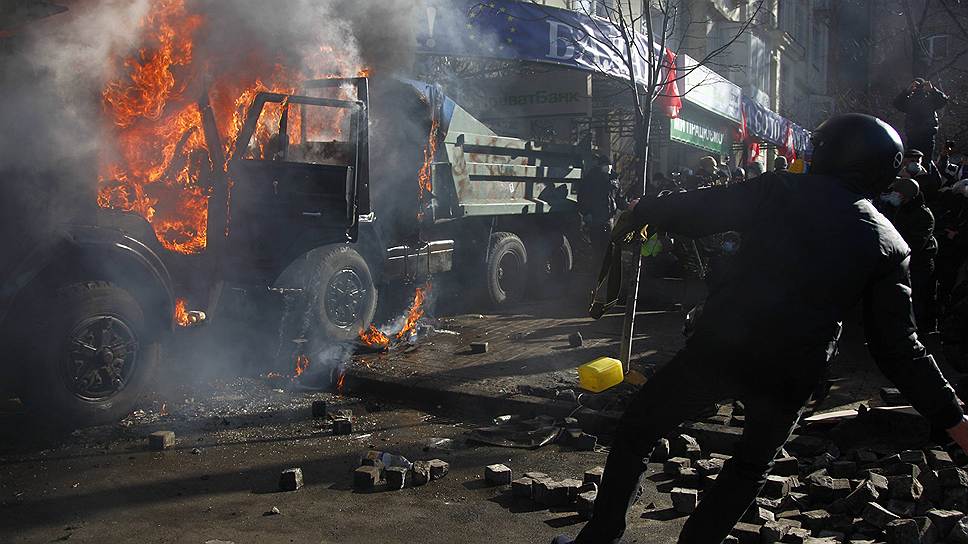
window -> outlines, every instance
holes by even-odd
[[[615,0],[574,0],[572,9],[586,15],[592,15],[604,18],[610,18],[614,11],[615,4]]]
[[[822,63],[825,49],[825,33],[820,21],[818,18],[814,18],[812,25],[812,32],[810,36],[810,57],[814,67],[819,69]]]
[[[944,34],[940,34],[922,38],[922,44],[924,53],[929,61],[934,61],[943,59],[947,57],[949,53],[949,36]]]
[[[764,41],[754,34],[750,34],[750,44],[749,83],[757,89],[767,94],[770,87],[770,74],[771,62],[770,53]]]

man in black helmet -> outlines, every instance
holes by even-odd
[[[922,414],[947,432],[963,448],[968,447],[968,425],[954,392],[918,340],[912,314],[908,270],[909,249],[889,221],[868,200],[884,191],[894,180],[903,159],[900,137],[890,126],[871,116],[851,114],[834,117],[815,130],[811,174],[766,173],[745,183],[644,199],[618,219],[613,240],[620,242],[647,225],[653,231],[670,231],[696,237],[732,230],[740,232],[743,242],[723,287],[711,293],[685,347],[637,392],[623,417],[610,452],[592,518],[578,536],[577,543],[619,543],[626,526],[626,512],[636,498],[639,482],[655,443],[684,420],[696,416],[718,400],[742,400],[746,408],[744,434],[735,452],[682,530],[679,543],[720,544],[757,496],[776,456],[824,374],[840,334],[841,322],[859,302],[863,302],[868,346],[877,364]],[[554,541],[568,544],[572,539],[561,536]]]

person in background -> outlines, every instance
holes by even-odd
[[[763,174],[763,168],[760,163],[756,162],[752,162],[748,164],[746,169],[747,173],[747,179],[753,179]]]
[[[925,158],[924,163],[929,169],[933,159],[935,147],[935,139],[939,128],[939,124],[937,112],[947,104],[948,96],[939,89],[935,88],[931,81],[926,81],[921,78],[915,78],[908,89],[901,92],[895,99],[893,103],[894,107],[905,114],[905,133],[907,140],[907,148],[920,150]]]
[[[777,156],[774,160],[774,172],[783,172],[788,170],[788,162],[785,156]]]
[[[736,398],[746,406],[746,419],[741,442],[682,529],[679,543],[720,544],[754,501],[804,409],[825,374],[840,335],[842,321],[863,301],[868,347],[878,366],[920,413],[946,431],[962,449],[968,451],[968,423],[955,392],[918,339],[912,316],[908,270],[908,247],[888,220],[869,202],[894,181],[904,153],[897,131],[879,119],[855,113],[833,117],[813,132],[814,152],[811,174],[770,173],[745,183],[642,199],[616,220],[612,243],[626,243],[645,228],[699,237],[735,229],[744,235],[734,272],[710,295],[686,345],[635,394],[622,417],[609,453],[592,517],[575,539],[560,535],[552,543],[608,544],[622,541],[628,510],[634,504],[656,442],[685,420],[697,416],[718,401]]]
[[[591,165],[583,170],[582,179],[579,184],[577,193],[578,209],[583,221],[594,255],[601,255],[605,252],[609,242],[612,218],[616,210],[615,193],[617,186],[613,185],[612,168],[610,161],[605,156],[597,155],[590,161]]]
[[[934,216],[926,204],[917,182],[913,178],[918,172],[909,166],[920,166],[915,162],[909,162],[907,168],[901,170],[901,175],[881,197],[882,210],[891,221],[911,250],[909,269],[910,273],[913,308],[919,332],[923,335],[935,333],[937,329],[937,284],[935,274],[935,261],[938,251],[938,244],[934,236],[935,222]]]
[[[744,169],[739,167],[735,167],[732,172],[730,183],[733,184],[745,182],[747,180],[746,173]]]

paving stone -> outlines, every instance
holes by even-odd
[[[938,470],[938,477],[943,488],[968,488],[968,473],[961,469],[956,467],[949,467]]]
[[[923,488],[922,499],[937,503],[942,502],[944,495],[941,483],[936,471],[932,470],[924,470],[921,474],[918,479]]]
[[[533,480],[547,479],[548,475],[544,473],[540,472],[525,472],[523,475],[524,478],[529,478]]]
[[[786,498],[782,499],[771,499],[764,497],[757,497],[755,500],[755,504],[772,512],[775,514],[781,511],[786,503]]]
[[[921,544],[920,529],[917,522],[911,519],[900,519],[889,522],[885,528],[888,544]]]
[[[890,406],[900,406],[909,404],[897,388],[893,388],[885,387],[880,389],[879,393],[881,398],[885,405]]]
[[[332,426],[334,435],[348,435],[353,433],[353,427],[352,420],[347,418],[337,418],[333,420]]]
[[[891,512],[882,506],[874,502],[869,502],[862,512],[863,520],[873,526],[883,530],[889,523],[901,519],[897,515]]]
[[[665,462],[670,456],[670,444],[668,440],[664,438],[660,438],[657,442],[650,457],[650,462]]]
[[[311,413],[313,418],[326,418],[328,414],[327,409],[327,402],[322,400],[316,400],[312,402]]]
[[[367,491],[374,489],[380,483],[380,471],[377,467],[371,466],[360,466],[354,472],[354,488],[358,490]]]
[[[785,446],[787,450],[797,457],[808,457],[820,455],[827,451],[830,442],[824,439],[807,435],[797,435],[792,437],[788,441]]]
[[[949,488],[944,490],[941,504],[943,508],[950,510],[968,511],[968,489],[960,488]]]
[[[543,480],[536,480],[534,484],[534,499],[538,504],[549,507],[562,506],[569,504],[572,498],[569,493],[569,486],[563,482],[547,479]]]
[[[703,479],[697,470],[692,468],[687,468],[683,469],[680,469],[675,478],[676,486],[684,487],[698,488],[702,483]]]
[[[512,472],[510,468],[502,464],[496,464],[485,467],[484,478],[487,483],[493,486],[498,486],[509,485],[512,480]]]
[[[281,472],[279,480],[279,489],[282,491],[294,491],[300,489],[303,485],[303,475],[300,468],[290,468]]]
[[[600,486],[603,477],[604,469],[603,467],[596,467],[585,471],[583,478],[583,483],[594,483]]]
[[[715,452],[728,454],[734,452],[736,446],[742,438],[743,429],[741,428],[705,423],[688,423],[680,427],[684,432],[693,437],[702,445],[702,449],[708,452]]]
[[[843,531],[821,530],[817,536],[817,540],[834,542],[838,544],[846,540],[846,535]]]
[[[827,502],[831,502],[849,495],[851,491],[850,482],[846,479],[835,479],[828,476],[822,476],[811,479],[808,489],[808,492],[813,499]]]
[[[579,493],[579,491],[582,487],[584,485],[582,481],[577,479],[565,479],[560,482],[566,489],[569,496],[569,500],[574,500]]]
[[[923,487],[921,483],[913,477],[909,475],[897,476],[888,478],[889,482],[889,496],[893,499],[914,502],[918,500],[923,492]]]
[[[827,466],[828,475],[834,478],[853,478],[857,471],[857,464],[852,461],[836,461]]]
[[[430,480],[437,480],[442,478],[448,474],[449,470],[449,463],[439,459],[433,459],[428,462],[430,470]]]
[[[828,511],[821,509],[817,509],[801,513],[801,520],[804,527],[812,531],[818,531],[827,526],[829,523],[831,515]]]
[[[869,449],[862,448],[853,451],[849,454],[849,458],[857,463],[861,466],[868,466],[877,463],[879,456]]]
[[[414,462],[411,468],[410,481],[413,486],[421,486],[431,482],[431,474],[430,463],[427,461],[420,460]]]
[[[775,521],[776,519],[774,513],[755,504],[747,510],[742,518],[742,521],[758,525],[762,525],[769,521]]]
[[[710,474],[717,474],[721,472],[724,466],[725,461],[718,459],[701,459],[695,462],[694,466],[702,476]]]
[[[671,457],[663,465],[665,473],[674,476],[679,473],[680,469],[689,468],[691,467],[691,459],[680,457]]]
[[[871,472],[867,474],[867,478],[878,491],[880,493],[884,493],[889,491],[889,483],[888,478],[878,473]]]
[[[846,497],[831,504],[830,509],[833,512],[851,512],[860,514],[869,502],[874,502],[879,498],[880,494],[873,484],[869,480],[865,480],[859,485]]]
[[[593,514],[595,501],[597,498],[597,491],[588,491],[579,494],[576,499],[576,508],[577,512],[582,519],[587,520],[591,519]]]
[[[790,529],[786,535],[782,538],[781,542],[788,544],[803,544],[808,539],[812,537],[810,531],[804,528],[799,528],[795,527]]]
[[[919,450],[907,450],[900,453],[899,456],[902,462],[913,464],[922,469],[927,466],[927,460],[923,451]]]
[[[681,434],[670,440],[670,453],[674,456],[688,458],[693,461],[699,460],[702,456],[702,451],[698,441],[693,437],[687,434]]]
[[[915,514],[916,505],[912,502],[892,499],[885,505],[888,510],[896,514],[901,518],[912,518]]]
[[[769,475],[760,494],[766,498],[775,499],[782,499],[788,495],[791,491],[791,483],[788,477]]]
[[[392,466],[385,469],[384,474],[386,482],[386,486],[388,490],[399,490],[405,488],[408,471],[409,472],[407,468],[398,466]]]
[[[673,507],[678,513],[688,514],[692,513],[696,508],[698,504],[698,490],[694,489],[682,488],[677,487],[672,489],[671,496]]]
[[[597,445],[597,436],[582,432],[573,443],[574,448],[579,451],[594,451]]]
[[[580,332],[573,332],[568,337],[569,346],[573,348],[581,347],[583,344],[583,337]]]
[[[789,532],[792,527],[790,525],[781,523],[776,521],[765,523],[760,529],[761,544],[773,544],[779,542]]]
[[[738,539],[739,544],[759,544],[761,538],[760,535],[760,525],[741,522],[735,525],[731,533],[733,535]]]
[[[937,470],[950,467],[954,465],[952,458],[946,451],[940,450],[928,450],[926,453],[928,464],[931,468]]]
[[[160,451],[168,449],[175,445],[175,433],[171,431],[158,431],[148,434],[148,444],[150,449],[156,451]]]
[[[968,544],[968,515],[960,519],[949,533],[947,537],[947,541],[956,544]]]
[[[489,346],[489,342],[473,342],[469,344],[470,353],[475,354],[483,354],[488,352]]]
[[[530,478],[523,477],[512,481],[511,483],[512,497],[525,498],[531,499],[533,497],[532,492],[532,487],[534,480]]]
[[[781,457],[783,458],[776,459],[771,473],[778,476],[795,476],[799,475],[799,461],[794,457]]]
[[[937,529],[938,535],[941,540],[947,538],[958,523],[964,516],[962,512],[950,510],[932,509],[927,511],[926,516],[930,519]]]

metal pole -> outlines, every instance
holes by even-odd
[[[620,361],[622,362],[624,373],[628,373],[630,369],[630,360],[632,347],[634,336],[634,326],[642,265],[642,260],[640,246],[638,243],[633,246],[635,256],[634,261],[634,271],[631,277],[631,285],[628,286],[625,313],[620,348]]]

